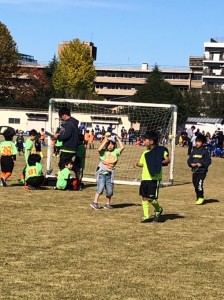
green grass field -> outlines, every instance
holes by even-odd
[[[95,184],[86,184],[86,188],[80,192],[54,191],[50,187],[40,191],[26,191],[16,183],[24,164],[23,157],[18,157],[17,164],[7,187],[0,189],[1,230],[0,235],[0,299],[43,300],[63,299],[74,300],[85,299],[108,300],[137,300],[148,299],[152,300],[213,299],[220,300],[224,299],[223,279],[224,275],[224,237],[223,233],[224,215],[224,159],[214,157],[205,182],[206,205],[195,206],[195,195],[191,181],[191,170],[186,166],[187,149],[176,147],[175,182],[173,187],[161,188],[159,200],[164,209],[164,222],[141,224],[142,213],[141,200],[138,194],[138,187],[116,185],[113,201],[114,209],[95,211],[89,205],[93,199],[95,191]],[[105,196],[101,196],[100,203],[104,204]]]

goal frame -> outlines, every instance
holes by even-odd
[[[53,110],[53,103],[67,103],[74,104],[72,103],[83,104],[92,104],[112,106],[116,105],[119,106],[125,106],[129,107],[133,106],[147,108],[159,108],[172,109],[172,136],[170,156],[169,175],[169,181],[161,183],[164,186],[168,186],[173,185],[174,179],[174,169],[175,149],[176,139],[177,117],[177,106],[173,104],[146,103],[134,102],[123,102],[113,101],[91,100],[74,99],[56,98],[50,98],[49,103],[48,128],[46,129],[52,133],[53,128],[52,124]],[[46,163],[47,171],[51,169],[51,163],[52,147],[48,147],[47,152],[47,159]],[[139,185],[140,183],[138,180],[137,182],[131,181],[119,180],[115,180],[114,183],[116,184]],[[83,177],[83,181],[90,182],[96,182],[96,179],[94,178]],[[50,145],[52,137],[48,136],[48,145]]]

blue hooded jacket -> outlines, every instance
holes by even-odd
[[[74,152],[75,153],[77,149],[79,142],[79,134],[78,125],[79,121],[72,117],[71,117],[66,121],[65,121],[59,133],[58,140],[63,142],[62,151]]]

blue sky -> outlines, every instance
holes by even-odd
[[[188,59],[190,55],[203,55],[203,43],[213,37],[224,37],[224,0],[217,0],[213,1],[207,0],[0,0],[0,21],[7,26],[16,42],[20,52],[34,56],[40,62],[49,62],[57,52],[58,45],[63,41],[67,41],[77,38],[83,41],[92,41],[98,50],[96,64],[117,65],[140,65],[144,62],[154,65],[156,63],[161,66],[175,66],[179,67],[188,66]]]

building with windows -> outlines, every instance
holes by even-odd
[[[33,56],[25,54],[19,53],[19,64],[22,65],[36,65],[38,64],[37,60],[35,60]]]
[[[204,45],[203,71],[202,82],[203,89],[208,90],[206,89],[214,88],[217,90],[223,90],[224,92],[224,38],[212,38],[209,42],[205,42]]]
[[[158,66],[163,75],[163,78],[177,89],[181,91],[190,90],[208,90],[212,87],[219,90],[224,89],[224,38],[213,39],[209,42],[204,42],[204,56],[189,56],[189,66],[185,68],[165,68]],[[154,68],[146,63],[142,63],[142,66],[133,66],[129,65],[125,66],[105,66],[96,64],[95,67],[97,75],[95,82],[95,91],[104,99],[108,100],[131,97],[135,94],[139,87],[145,83],[146,79]],[[46,68],[46,65],[35,64],[36,60],[33,60],[33,64],[21,63],[28,79],[29,75],[29,69],[36,68],[42,69]],[[97,49],[92,42],[83,42],[86,46],[90,48],[90,52],[94,60],[96,59]],[[69,42],[63,42],[59,45],[58,49],[59,57],[60,54]]]
[[[105,99],[110,100],[116,98],[120,98],[134,95],[140,86],[144,84],[147,78],[153,70],[153,67],[149,67],[148,63],[142,63],[141,68],[126,66],[128,67],[100,67],[96,66],[97,77],[96,78],[95,89],[97,93]],[[159,67],[164,79],[180,91],[196,89],[201,89],[202,83],[202,74],[203,68],[182,68],[180,69],[176,68],[164,69]]]

